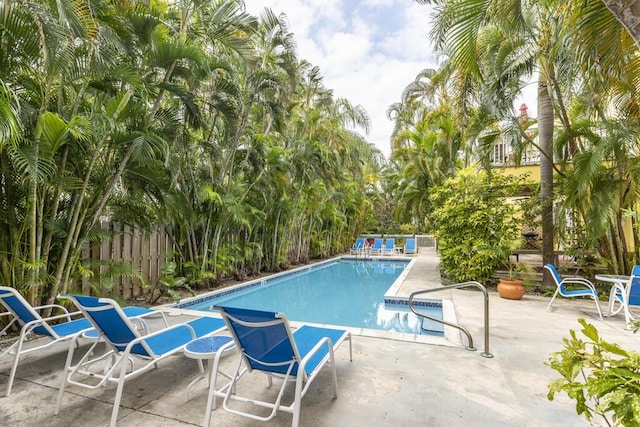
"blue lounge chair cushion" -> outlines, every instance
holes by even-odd
[[[375,238],[374,241],[373,245],[370,250],[372,251],[370,252],[381,252],[383,248],[383,239],[381,238]]]
[[[93,327],[87,319],[83,318],[64,323],[51,326],[51,329],[55,331],[59,336],[69,336],[87,329],[91,329]],[[44,328],[35,328],[34,331],[40,333],[39,330],[40,329],[44,331]],[[49,335],[46,332],[45,335]]]
[[[405,242],[405,246],[404,251],[406,254],[411,253],[415,253],[416,251],[416,239],[414,238],[407,238]]]
[[[597,290],[592,290],[594,291],[582,289],[576,290],[567,290],[563,285],[563,289],[562,294],[566,297],[587,296],[591,296],[593,295],[598,296],[598,294]]]
[[[334,346],[344,338],[347,332],[345,330],[326,328],[314,327],[305,325],[294,331],[293,336],[300,354],[303,359],[321,339],[327,337],[331,340]],[[325,347],[313,355],[305,367],[305,371],[309,376],[317,368],[329,351],[328,347]]]

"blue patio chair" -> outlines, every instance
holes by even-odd
[[[381,238],[375,238],[373,244],[369,250],[370,255],[371,254],[381,254],[383,247],[383,239]]]
[[[298,426],[300,416],[301,400],[308,390],[310,384],[325,364],[329,363],[332,369],[334,394],[337,398],[337,374],[333,351],[345,340],[349,340],[350,359],[352,360],[351,335],[345,330],[315,327],[305,325],[292,332],[285,314],[227,307],[213,307],[220,311],[241,355],[232,381],[217,391],[210,388],[209,400],[215,399],[216,395],[223,397],[223,407],[226,411],[260,421],[270,421],[280,409],[293,414],[292,426]],[[284,381],[274,402],[267,402],[251,397],[245,397],[237,395],[236,385],[246,372],[259,371],[268,375],[270,387],[274,376]],[[253,413],[230,407],[230,401],[238,401],[252,403],[258,406],[271,409],[271,414],[264,416],[259,416]],[[296,381],[293,402],[286,407],[282,402],[284,388],[288,381]],[[209,414],[205,415],[205,426],[208,426]]]
[[[407,238],[405,242],[404,249],[404,254],[408,254],[413,255],[417,253],[416,243],[416,239],[414,238]]]
[[[97,341],[85,352],[76,365],[72,365],[76,346],[70,344],[62,382],[57,399],[55,414],[59,412],[66,385],[70,384],[91,389],[95,389],[104,385],[108,382],[116,382],[117,386],[110,424],[110,426],[115,426],[125,382],[142,374],[158,366],[158,362],[183,350],[190,341],[205,336],[211,335],[224,329],[224,323],[221,318],[201,317],[186,323],[177,324],[143,335],[131,322],[117,303],[110,299],[76,295],[61,295],[61,297],[71,299],[99,333],[100,339],[106,343],[108,351],[100,356],[95,356],[94,350],[99,341]],[[74,344],[80,335],[73,337]],[[141,363],[137,367],[134,363]]]
[[[610,295],[608,316],[612,316],[622,311],[625,313],[625,321],[627,324],[636,319],[631,313],[630,306],[640,306],[640,265],[635,265],[632,270],[628,283],[616,283],[612,286]],[[619,305],[617,309],[615,308],[616,304]]]
[[[563,279],[558,272],[554,265],[550,264],[546,264],[544,267],[550,271],[557,288],[550,302],[547,307],[548,312],[557,295],[560,295],[564,297],[582,297],[584,296],[592,298],[595,302],[600,319],[603,320],[602,313],[599,304],[598,293],[592,282],[585,278],[581,277],[567,277]],[[564,286],[568,284],[573,285],[581,285],[582,289],[569,290]]]
[[[10,287],[0,286],[0,303],[7,311],[0,314],[0,316],[10,317],[7,325],[0,333],[0,337],[16,325],[21,329],[17,339],[0,353],[0,358],[6,355],[13,355],[13,362],[7,385],[6,396],[10,395],[20,357],[25,354],[35,352],[61,342],[69,342],[77,333],[90,331],[93,325],[85,318],[74,319],[72,318],[81,315],[80,311],[71,313],[63,306],[56,304],[51,304],[40,306],[31,306],[21,294],[15,289]],[[143,307],[129,306],[124,309],[125,316],[141,319],[153,314],[165,315],[161,312]],[[43,343],[37,344],[30,343],[25,349],[24,343],[34,334],[38,334],[49,339]],[[48,317],[41,317],[40,311],[51,308],[52,315]]]
[[[386,238],[384,248],[383,246],[382,253],[384,255],[392,255],[396,253],[395,250],[395,238]]]
[[[355,243],[351,249],[350,250],[350,254],[359,254],[363,251],[365,247],[366,241],[364,237],[360,237],[358,238],[357,238]]]

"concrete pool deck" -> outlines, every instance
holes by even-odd
[[[316,378],[302,402],[301,426],[584,426],[589,424],[575,413],[574,402],[560,394],[553,402],[547,401],[548,383],[559,375],[544,364],[549,354],[562,349],[562,339],[569,336],[569,329],[579,330],[578,318],[582,317],[596,326],[604,339],[615,342],[629,350],[640,351],[640,336],[625,329],[623,315],[599,321],[592,300],[557,300],[550,312],[545,312],[549,298],[527,295],[520,301],[503,300],[495,293],[490,293],[490,351],[495,357],[487,359],[480,354],[484,347],[482,293],[469,290],[445,290],[432,296],[452,301],[459,323],[470,330],[478,351],[469,351],[462,347],[361,336],[353,336],[353,362],[349,361],[347,342],[336,351],[339,399],[331,399],[331,375],[327,369]],[[21,359],[11,397],[0,397],[0,419],[4,426],[108,426],[115,392],[114,384],[97,390],[87,390],[71,386],[66,388],[60,415],[52,415],[67,351],[62,343],[38,354],[29,354]],[[201,425],[206,404],[206,382],[201,382],[192,389],[190,401],[186,401],[186,387],[197,372],[196,361],[178,355],[161,362],[159,368],[130,381],[125,385],[118,426],[188,426]],[[440,286],[437,254],[421,248],[413,268],[398,291],[398,295]],[[236,426],[287,426],[291,424],[291,415],[280,411],[271,422],[261,423],[227,413],[220,408],[213,412],[211,425]],[[272,394],[263,375],[252,374],[245,379],[246,388],[258,398]],[[11,363],[7,356],[0,360],[0,393],[4,394]],[[227,370],[235,361],[234,355],[222,359],[222,369]],[[170,322],[175,323],[188,319],[183,313],[169,316]],[[601,301],[601,308],[606,312],[606,303]]]

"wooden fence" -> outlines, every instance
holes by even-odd
[[[148,233],[136,228],[118,223],[103,222],[100,229],[113,237],[92,245],[88,252],[87,257],[95,263],[101,263],[99,277],[91,280],[99,286],[113,283],[113,294],[120,295],[125,299],[129,299],[141,296],[147,292],[142,288],[142,283],[155,284],[162,275],[161,271],[163,263],[167,262],[167,254],[172,250],[172,242],[164,225],[160,226],[156,231]],[[140,272],[142,279],[129,277],[117,276],[112,279],[109,274],[112,262],[125,262],[132,263],[135,269]],[[91,291],[88,279],[84,278],[82,285],[83,292],[88,295]]]

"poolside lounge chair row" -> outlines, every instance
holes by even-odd
[[[368,246],[367,241],[364,237],[358,237],[349,254],[358,255],[365,253],[371,255],[391,255],[398,254],[400,248],[395,247],[395,238],[374,238],[372,246]],[[416,238],[407,238],[402,253],[412,255],[417,253],[416,242]]]
[[[216,307],[223,317],[198,317],[188,322],[169,326],[162,312],[141,307],[121,307],[111,299],[77,295],[60,295],[76,304],[79,311],[71,314],[61,306],[32,307],[14,288],[0,286],[0,302],[7,311],[1,315],[12,316],[9,325],[0,331],[0,335],[14,325],[21,326],[18,340],[0,355],[13,355],[14,359],[6,393],[9,397],[20,356],[63,341],[68,344],[68,352],[61,384],[56,401],[55,414],[60,412],[65,389],[69,385],[95,389],[112,382],[117,384],[110,425],[116,425],[125,382],[139,376],[152,369],[161,366],[159,362],[184,350],[187,344],[195,339],[219,333],[223,331],[231,335],[239,354],[237,369],[229,382],[216,390],[217,369],[211,370],[210,387],[204,425],[209,425],[211,409],[215,409],[215,397],[222,397],[224,410],[256,420],[266,421],[274,417],[278,410],[293,413],[292,425],[297,426],[300,418],[300,401],[307,391],[311,382],[323,366],[328,365],[333,369],[334,397],[337,397],[337,376],[333,350],[348,339],[352,359],[351,336],[347,330],[302,326],[293,332],[284,314],[234,308]],[[269,375],[269,385],[273,376],[284,381],[278,397],[274,403],[236,396],[236,385],[245,373],[256,370]],[[232,408],[229,403],[235,399],[273,409],[268,417],[263,417]],[[295,395],[292,404],[286,407],[281,401],[286,382],[295,381]],[[163,317],[165,325],[159,330],[150,332],[144,319],[155,314]],[[30,333],[37,333],[51,339],[46,344],[22,347]],[[38,312],[46,307],[60,310],[63,314],[43,318]],[[88,350],[79,346],[81,339],[89,339],[94,341]],[[106,351],[101,354],[97,352],[100,341],[106,343]],[[83,351],[81,358],[74,357],[76,351]],[[78,314],[84,316],[75,320],[71,317]],[[62,319],[60,324],[51,323]]]

